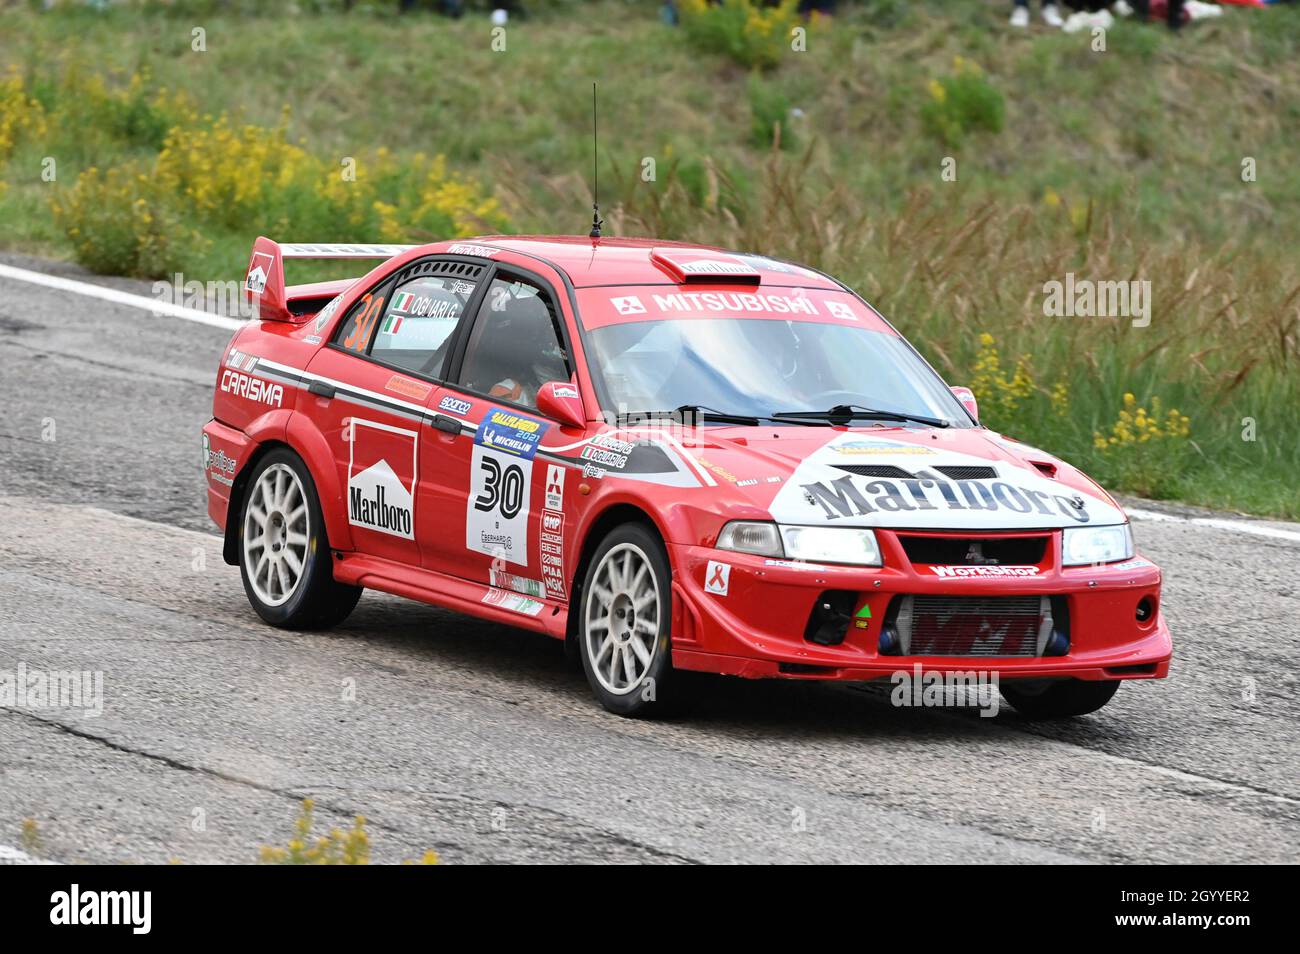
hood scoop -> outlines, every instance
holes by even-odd
[[[836,469],[864,477],[906,479],[914,478],[913,474],[899,467],[892,465],[834,465]]]
[[[961,481],[961,480],[994,479],[998,476],[996,468],[989,466],[937,466],[932,468],[952,480]]]
[[[953,481],[985,479],[994,479],[998,476],[996,468],[984,466],[962,466],[954,465],[936,466],[926,471],[913,473],[894,465],[834,465],[836,469],[864,477],[902,479],[914,479],[918,477],[934,477],[933,471]]]

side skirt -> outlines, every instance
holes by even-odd
[[[568,605],[551,599],[532,597],[429,570],[362,553],[334,551],[335,579],[339,582],[373,589],[499,623],[544,633],[562,640],[566,634]],[[532,613],[511,606],[531,608],[540,604],[540,610]]]

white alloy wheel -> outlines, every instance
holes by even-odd
[[[585,600],[583,642],[593,673],[603,688],[616,695],[625,695],[637,688],[651,668],[659,642],[661,611],[658,583],[654,569],[646,553],[634,544],[625,542],[612,547],[603,557],[595,572]]]
[[[277,463],[264,470],[249,494],[244,512],[243,553],[249,582],[258,599],[269,606],[279,606],[289,600],[303,583],[310,539],[309,507],[302,483],[293,469],[283,463]]]

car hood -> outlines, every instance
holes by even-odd
[[[981,428],[941,429],[904,427],[824,428],[713,428],[690,452],[719,487],[732,486],[752,504],[767,510],[773,520],[784,523],[922,529],[1041,529],[1121,523],[1127,518],[1108,494],[1075,468],[1044,452]]]

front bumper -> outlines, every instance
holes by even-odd
[[[235,493],[236,484],[254,445],[247,435],[212,418],[202,429],[203,464],[207,495],[208,513],[219,529],[225,531],[231,496]]]
[[[1165,678],[1172,654],[1171,637],[1160,608],[1161,570],[1140,556],[1119,564],[1065,568],[1060,567],[1060,532],[1055,533],[1036,575],[1022,578],[939,578],[926,567],[911,565],[890,531],[877,531],[887,566],[874,568],[803,564],[691,545],[670,545],[674,574],[673,662],[676,667],[758,678],[773,677],[862,681],[886,678],[898,670],[946,672],[980,670],[998,673],[1001,679],[1076,678],[1090,680]],[[1049,596],[1068,605],[1069,643],[1066,653],[1048,656],[977,656],[891,655],[880,652],[881,631],[891,603],[902,594],[976,597]],[[855,593],[854,615],[840,644],[823,646],[804,637],[811,613],[827,590]],[[1137,619],[1136,605],[1145,598],[1154,610],[1144,622]],[[723,596],[716,573],[718,562],[730,566]],[[710,564],[716,565],[713,591],[705,585]],[[864,605],[870,616],[855,618]]]

